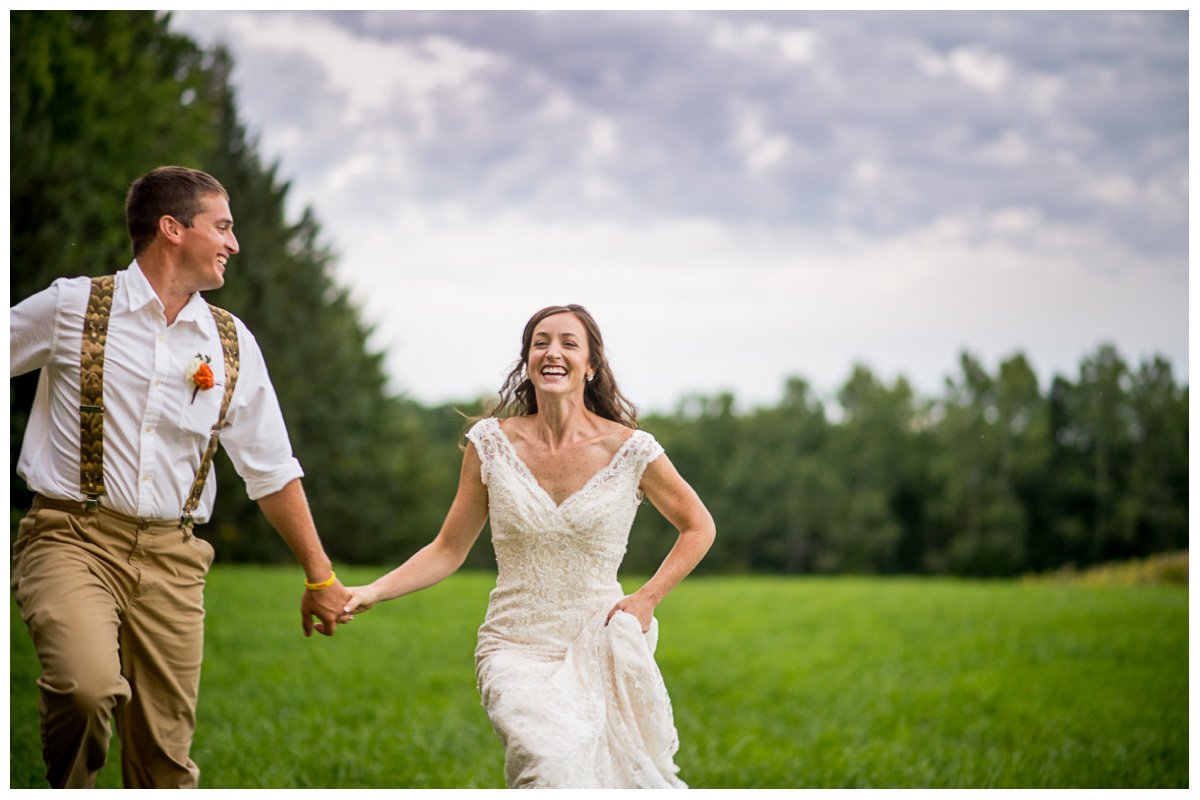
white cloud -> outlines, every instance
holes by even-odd
[[[988,225],[994,231],[1000,234],[1022,234],[1032,230],[1043,222],[1041,214],[1035,208],[1018,208],[1008,207],[995,212],[989,216]]]
[[[608,119],[600,119],[592,123],[589,129],[589,147],[587,155],[588,160],[601,159],[616,152],[618,147],[618,136],[617,127],[613,121]]]
[[[1139,193],[1136,182],[1127,176],[1121,175],[1109,175],[1098,177],[1088,187],[1088,193],[1094,198],[1106,204],[1117,206],[1129,206],[1136,201]]]
[[[324,183],[329,191],[336,192],[343,190],[355,180],[371,173],[375,166],[375,160],[372,155],[364,153],[358,153],[352,155],[327,173]]]
[[[949,66],[946,59],[934,52],[923,49],[919,49],[916,55],[917,63],[920,69],[928,75],[935,77],[941,77],[949,72]]]
[[[879,180],[881,176],[882,170],[879,164],[873,161],[868,160],[864,160],[856,163],[853,168],[852,175],[855,180],[865,184],[872,184]]]
[[[949,68],[956,76],[969,85],[988,92],[995,92],[1002,88],[1008,80],[1010,69],[1008,61],[1002,56],[991,52],[983,47],[969,46],[953,49],[948,58]]]
[[[795,63],[808,63],[814,59],[818,38],[814,31],[798,28],[778,28],[757,22],[737,24],[724,19],[713,23],[710,42],[719,50],[735,53],[744,57],[757,58],[767,55]]]
[[[794,29],[779,33],[778,44],[781,53],[789,60],[801,63],[805,63],[813,60],[818,39],[812,31]]]
[[[746,167],[751,172],[758,172],[768,169],[783,160],[791,148],[791,144],[787,137],[765,130],[758,113],[750,113],[740,119],[737,125],[733,143],[734,147],[739,151]]]
[[[494,63],[493,56],[445,37],[429,36],[415,42],[401,41],[383,42],[354,34],[321,16],[301,13],[272,15],[269,21],[260,15],[243,13],[228,15],[225,29],[242,47],[301,55],[320,65],[330,88],[346,99],[345,123],[353,125],[399,101],[412,102],[424,136],[436,136],[437,128],[431,96],[438,91],[470,92],[474,76]]]

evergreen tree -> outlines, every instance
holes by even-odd
[[[742,436],[730,467],[732,488],[742,508],[737,518],[739,550],[744,551],[744,565],[748,569],[790,573],[811,572],[830,558],[829,532],[834,510],[831,500],[835,482],[822,457],[830,430],[822,403],[805,380],[793,377],[786,381],[782,403],[775,407],[757,410],[742,420]]]
[[[1188,389],[1176,386],[1170,364],[1159,356],[1142,364],[1134,376],[1129,393],[1129,403],[1134,419],[1132,435],[1136,448],[1129,470],[1126,516],[1134,520],[1138,555],[1188,548]]]
[[[906,482],[919,474],[919,467],[908,459],[917,451],[908,447],[917,414],[912,389],[904,378],[898,378],[893,387],[888,388],[865,366],[857,365],[837,396],[845,418],[832,432],[828,451],[840,479],[836,490],[838,499],[833,531],[835,562],[828,565],[837,571],[872,572],[896,572],[904,532],[895,513],[895,504]]]
[[[960,359],[961,379],[947,382],[947,394],[942,403],[934,470],[938,488],[931,511],[940,551],[931,551],[927,556],[957,574],[1002,575],[1017,573],[1026,562],[1029,534],[1029,515],[1019,492],[1030,490],[1026,471],[1037,466],[1027,456],[1044,438],[1043,412],[1035,374],[1021,354],[1002,363],[999,376],[991,377],[975,357],[963,352]]]
[[[242,250],[231,262],[226,286],[206,298],[240,316],[256,335],[270,369],[297,456],[306,469],[305,487],[331,557],[361,561],[398,560],[429,534],[422,514],[429,481],[423,455],[430,445],[409,406],[388,394],[381,355],[369,351],[367,331],[347,293],[329,278],[333,255],[320,243],[319,227],[311,211],[294,224],[285,219],[287,186],[259,158],[239,119],[229,80],[231,61],[223,50],[205,53],[192,42],[168,31],[169,16],[146,12],[13,12],[12,19],[13,170],[12,189],[13,301],[45,287],[56,276],[112,273],[131,261],[123,211],[125,191],[135,177],[163,164],[190,166],[212,173],[229,192]],[[208,532],[223,559],[275,560],[287,557],[286,547],[248,498],[226,457],[218,457],[216,472],[222,490]],[[13,381],[13,465],[36,380]],[[22,481],[14,479],[14,509],[28,507]]]
[[[213,110],[202,99],[209,94],[209,76],[204,67],[204,54],[191,40],[168,32],[168,18],[151,12],[11,11],[10,24],[10,300],[14,304],[43,289],[57,277],[108,274],[125,267],[133,259],[124,222],[124,198],[134,178],[164,163],[200,167],[217,138],[210,121]],[[14,470],[38,378],[33,372],[10,382],[10,468]],[[14,509],[27,509],[32,497],[13,471],[10,500]]]

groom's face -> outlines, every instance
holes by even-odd
[[[206,291],[220,288],[224,282],[224,273],[228,259],[239,250],[237,239],[233,233],[233,221],[228,202],[224,197],[210,193],[201,199],[201,211],[194,216],[191,225],[180,229],[180,262],[191,291]]]

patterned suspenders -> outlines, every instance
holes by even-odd
[[[93,278],[85,320],[81,351],[81,411],[80,484],[89,509],[96,509],[100,495],[106,494],[103,478],[103,372],[107,331],[115,285],[114,275]],[[217,325],[223,352],[225,371],[225,385],[219,416],[211,435],[183,509],[181,522],[190,526],[218,446],[219,432],[224,424],[236,383],[240,366],[239,348],[235,323],[231,314],[210,304],[209,308]]]
[[[85,319],[81,350],[81,425],[80,472],[81,490],[87,499],[88,509],[96,509],[99,496],[106,494],[103,478],[103,371],[107,331],[115,283],[115,276],[93,278]]]
[[[217,325],[223,352],[225,371],[225,386],[218,420],[211,432],[210,439],[199,466],[188,497],[183,509],[182,523],[192,525],[192,515],[200,501],[202,491],[218,446],[219,433],[224,424],[240,369],[240,360],[239,347],[235,322],[230,312],[208,304]]]

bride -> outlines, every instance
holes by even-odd
[[[490,722],[506,749],[505,770],[507,787],[608,788],[686,788],[672,759],[679,746],[669,698],[653,656],[657,640],[656,605],[700,562],[716,535],[713,520],[698,496],[679,475],[653,436],[637,428],[635,409],[618,390],[595,319],[579,304],[544,308],[530,319],[523,333],[520,359],[505,382],[497,409],[470,429],[457,494],[438,536],[399,567],[366,586],[350,587],[347,615],[436,584],[460,567],[489,516],[499,571],[475,652],[477,684]],[[616,578],[634,516],[643,494],[680,531],[679,538],[655,575],[633,594],[625,596]]]

